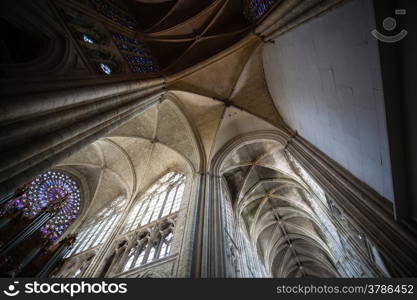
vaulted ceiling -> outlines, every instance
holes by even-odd
[[[333,277],[338,276],[332,263],[333,259],[325,240],[317,218],[311,209],[305,195],[306,191],[300,183],[285,157],[283,146],[276,142],[270,141],[258,141],[241,147],[230,154],[223,165],[223,173],[235,212],[249,236],[262,261],[272,276],[277,277]]]
[[[254,36],[247,38],[252,26],[243,16],[242,1],[226,0],[155,0],[124,0],[123,4],[135,15],[142,29],[142,35],[159,61],[166,76],[167,93],[163,96],[164,100],[103,138],[61,163],[61,167],[71,168],[87,177],[94,200],[90,215],[123,193],[128,198],[133,197],[159,177],[169,167],[185,172],[200,171],[225,144],[235,137],[259,130],[288,129],[275,106],[266,83],[263,65],[263,44]],[[281,144],[270,141],[259,141],[240,147],[227,158],[222,167],[223,176],[239,219],[249,235],[254,248],[273,277],[332,277],[339,276],[333,265],[333,259],[325,240],[318,220],[305,195],[307,191],[288,163]]]
[[[135,197],[148,187],[169,169],[176,170],[187,175],[194,169],[198,168],[199,156],[195,140],[188,122],[182,112],[174,102],[167,99],[161,103],[156,105],[111,133],[86,147],[59,163],[57,167],[80,178],[92,199],[90,207],[85,217],[93,216],[101,208],[107,205],[121,195],[129,199]],[[173,136],[172,131],[178,132]]]
[[[262,46],[257,45],[256,41],[252,41],[230,53],[216,57],[214,62],[201,65],[190,72],[185,72],[168,80],[168,88],[178,99],[183,105],[192,122],[196,127],[204,145],[207,159],[220,149],[222,145],[232,138],[237,135],[256,130],[272,130],[286,127],[273,103],[268,91],[264,77],[262,58]]]
[[[252,26],[245,18],[243,14],[243,1],[229,0],[173,0],[169,1],[158,0],[154,1],[148,0],[124,0],[124,3],[135,17],[142,28],[140,29],[142,37],[146,41],[154,56],[158,59],[161,69],[167,74],[171,74],[196,64],[222,51],[248,35]]]

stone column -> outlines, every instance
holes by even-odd
[[[56,163],[65,158],[133,118],[157,102],[164,91],[164,79],[139,80],[125,79],[118,81],[101,77],[101,80],[86,78],[85,82],[77,80],[66,83],[61,81],[57,82],[51,81],[49,86],[44,82],[38,84],[46,90],[38,91],[39,87],[22,88],[22,92],[5,89],[0,96],[2,103],[0,110],[0,142],[3,146],[0,151],[2,158],[0,165],[0,198],[8,198],[21,185],[29,181],[35,176],[53,167]]]
[[[17,198],[23,196],[26,192],[30,185],[29,184],[25,184],[17,188],[17,190],[13,192],[11,192],[0,197],[0,207],[8,201],[12,199]]]
[[[37,246],[31,249],[30,250],[24,258],[9,272],[8,273],[12,276],[10,277],[15,277],[21,274],[24,269],[41,254],[48,245],[49,242],[50,244],[50,241],[48,237],[47,237],[42,240],[41,240]]]
[[[70,236],[59,242],[56,248],[52,250],[52,255],[47,260],[42,268],[36,275],[36,277],[48,277],[49,274],[53,269],[65,256],[71,249],[75,241],[76,237],[74,236]]]
[[[8,254],[12,250],[18,246],[28,238],[36,231],[39,229],[54,216],[50,211],[46,210],[33,219],[27,226],[25,226],[23,230],[16,235],[10,240],[6,243],[0,248],[0,256],[4,256]]]
[[[8,214],[4,215],[0,218],[0,230],[4,229],[7,230],[7,227],[12,221],[22,217],[23,212],[22,208],[21,210],[17,210]]]
[[[32,220],[29,224],[24,227],[22,231],[19,232],[12,238],[3,245],[1,246],[0,251],[0,256],[4,256],[8,254],[12,250],[14,249],[26,240],[35,232],[38,230],[50,220],[54,217],[57,212],[59,212],[65,203],[67,197],[63,197],[45,209]]]
[[[222,278],[226,277],[225,239],[224,235],[223,214],[221,199],[221,177],[216,173],[204,175],[206,176],[206,185],[204,201],[204,211],[202,249],[201,268],[201,277],[206,278]]]
[[[417,275],[417,232],[413,226],[403,221],[398,224],[394,219],[393,206],[389,201],[378,194],[328,157],[300,136],[296,136],[287,144],[286,149],[314,179],[342,210],[353,224],[375,244],[383,256],[392,276],[397,277],[411,277]]]

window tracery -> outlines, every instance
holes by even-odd
[[[94,247],[106,241],[121,215],[126,201],[124,197],[120,197],[113,201],[110,206],[101,209],[95,217],[83,227],[78,235],[77,241],[72,249],[67,255],[67,257],[75,255],[86,250]]]
[[[119,33],[113,32],[112,35],[114,42],[131,69],[135,73],[154,73],[160,70],[154,58],[151,55],[150,51],[146,45],[142,41],[123,35]]]
[[[131,232],[124,238],[130,241],[130,246],[125,248],[123,252],[127,254],[125,259],[123,261],[123,253],[121,254],[117,250],[115,251],[120,254],[118,258],[122,257],[121,261],[114,265],[113,273],[124,272],[137,268],[141,266],[166,257],[170,254],[174,233],[173,231],[175,226],[176,216],[161,219],[154,222],[143,227],[138,231]]]
[[[302,179],[310,188],[322,203],[328,207],[327,200],[326,196],[323,190],[312,177],[300,164],[292,155],[288,153],[287,155],[289,160],[292,164],[294,167],[296,172]]]
[[[113,250],[103,274],[107,276],[113,276],[120,273],[127,272],[131,270],[171,255],[171,251],[174,235],[174,229],[184,190],[185,184],[185,175],[175,172],[169,172],[163,176],[147,190],[140,201],[134,205],[126,219],[125,225],[122,231],[122,237],[115,241]]]
[[[114,46],[109,42],[110,38],[103,27],[99,23],[75,10],[66,7],[61,9],[70,30],[73,34],[79,46],[88,59],[92,67],[98,73],[108,75],[110,75],[121,71],[121,67],[119,63],[122,58],[118,58],[118,53]]]
[[[164,176],[147,191],[141,201],[138,202],[132,209],[132,211],[128,217],[126,224],[123,229],[123,233],[129,232],[149,223],[178,211],[180,206],[185,184],[185,176],[175,172],[170,172]]]
[[[59,278],[77,278],[81,277],[91,263],[96,254],[94,251],[92,252],[77,256],[64,259],[63,265],[60,267],[58,267],[52,275],[52,277]]]
[[[28,186],[26,190],[22,195],[7,202],[3,208],[0,214],[3,215],[12,211],[18,210],[22,210],[23,214],[29,218],[33,218],[40,213],[51,203],[62,198],[66,198],[65,203],[59,212],[40,229],[42,234],[53,241],[59,238],[74,221],[78,216],[80,208],[80,191],[77,183],[67,175],[57,171],[49,171],[45,173],[37,176]]]
[[[287,152],[288,159],[296,172],[309,187],[313,193],[304,192],[305,196],[308,200],[314,213],[317,215],[318,219],[322,225],[322,229],[325,240],[336,260],[336,266],[343,276],[352,277],[361,277],[372,276],[372,272],[370,265],[375,262],[374,257],[369,251],[372,247],[372,243],[363,233],[358,231],[353,224],[352,225],[338,206],[329,198],[327,198],[326,194],[322,187],[318,184],[302,165],[298,162],[296,158]],[[379,264],[380,272],[387,274],[384,264]],[[364,255],[357,255],[360,251]]]
[[[233,277],[266,277],[266,272],[256,253],[253,249],[243,229],[239,226],[234,214],[230,195],[225,185],[223,185],[222,195],[224,207],[225,230],[226,234],[225,239],[228,246],[228,254],[234,269],[235,274],[229,274]]]

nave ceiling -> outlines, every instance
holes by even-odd
[[[246,230],[254,248],[270,273],[274,277],[333,277],[338,276],[332,261],[334,261],[324,238],[320,223],[315,214],[312,210],[307,196],[310,192],[301,179],[296,175],[287,159],[282,145],[277,142],[265,140],[259,140],[242,146],[230,153],[222,165],[222,172],[226,185],[225,192],[229,193],[233,208],[238,221]]]
[[[284,126],[278,112],[273,105],[264,80],[262,61],[262,48],[255,43],[250,43],[238,49],[223,55],[214,63],[200,66],[191,72],[167,82],[167,91],[159,104],[155,105],[101,139],[81,150],[62,162],[57,166],[75,170],[86,178],[94,202],[88,216],[92,214],[120,195],[124,195],[128,198],[135,196],[157,179],[167,169],[176,169],[186,173],[203,170],[210,160],[228,141],[236,136],[259,130],[274,130]],[[221,81],[217,76],[222,76]]]
[[[141,193],[168,170],[176,170],[188,175],[199,166],[198,155],[196,143],[190,131],[189,125],[177,106],[169,100],[165,100],[104,137],[84,148],[58,164],[57,168],[69,171],[71,173],[81,174],[89,189],[92,204],[87,216],[92,216],[101,208],[106,206],[119,196],[123,196],[129,199]],[[172,130],[179,133],[173,136]]]
[[[206,156],[208,160],[226,143],[235,136],[259,130],[275,130],[279,128],[288,130],[273,103],[265,82],[262,61],[262,47],[255,42],[251,42],[229,53],[223,54],[209,64],[202,64],[197,68],[181,73],[178,77],[168,78],[168,88],[183,105],[184,109],[187,113],[198,131],[205,149]]]
[[[142,20],[143,31],[143,37],[147,42],[153,53],[157,58],[165,74],[170,74],[184,69],[202,61],[220,52],[245,37],[250,32],[251,26],[244,17],[242,1],[218,0],[202,0],[198,1],[188,0],[166,1],[141,1],[125,0],[124,3],[140,23]],[[147,24],[143,24],[143,20],[148,20],[151,15],[153,20],[149,20]]]
[[[92,143],[58,163],[55,168],[80,179],[85,202],[80,223],[87,218],[94,218],[98,211],[121,196],[133,201],[168,170],[175,170],[185,174],[190,180],[205,174],[211,175],[213,162],[233,140],[262,133],[283,135],[290,146],[293,140],[302,141],[303,134],[298,135],[294,126],[288,122],[288,110],[281,109],[296,99],[281,87],[289,87],[292,79],[303,85],[307,94],[311,87],[292,73],[291,63],[286,73],[282,68],[272,68],[283,77],[279,90],[268,73],[272,55],[265,55],[265,48],[281,48],[279,40],[270,43],[251,33],[254,26],[246,21],[242,13],[242,1],[219,0],[124,0],[117,3],[126,8],[138,20],[139,28],[120,30],[125,34],[145,41],[161,65],[161,78],[155,90],[161,91],[162,96],[158,102],[135,116]],[[245,229],[254,248],[272,277],[337,277],[342,274],[334,266],[336,251],[332,250],[315,207],[313,201],[320,201],[295,170],[287,156],[291,151],[278,142],[262,138],[239,144],[224,160],[216,177],[224,184],[224,190],[230,197],[237,222]],[[147,77],[113,74],[107,78],[109,84],[114,80],[115,86],[127,78],[133,81]],[[119,25],[100,19],[108,31],[115,29]],[[307,111],[305,105],[300,105],[295,113],[301,116]],[[88,108],[92,110],[101,99],[92,99]],[[201,202],[214,200],[205,195],[199,195]],[[210,188],[210,176],[201,176]],[[330,212],[329,202],[322,201],[322,205]],[[329,139],[319,130],[315,130],[325,140]],[[86,0],[71,0],[70,2],[89,2]],[[312,112],[318,107],[309,104]],[[299,5],[303,2],[294,1],[292,5]],[[315,84],[318,90],[324,87],[319,84]],[[110,94],[117,101],[118,94]],[[303,127],[314,129],[309,123]],[[93,83],[102,79],[94,77]],[[308,114],[307,121],[315,114]],[[52,130],[45,125],[45,132]],[[301,62],[299,70],[305,70]],[[197,183],[191,189],[200,188]],[[69,105],[64,108],[70,111]],[[44,117],[40,114],[37,120]],[[133,100],[140,102],[142,98]],[[82,116],[88,119],[88,114]]]

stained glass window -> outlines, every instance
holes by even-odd
[[[289,152],[288,154],[288,158],[293,165],[297,173],[302,179],[311,189],[321,202],[327,207],[328,207],[327,199],[324,191],[321,187],[312,177],[301,165]]]
[[[222,194],[225,214],[224,212],[226,237],[226,241],[228,241],[229,248],[231,247],[235,248],[236,253],[240,253],[236,257],[236,265],[234,266],[238,272],[236,272],[236,276],[243,277],[266,277],[266,272],[256,253],[253,249],[245,233],[235,220],[234,214],[229,192],[223,187]]]
[[[99,22],[81,12],[66,8],[61,10],[65,17],[71,31],[74,35],[81,49],[95,71],[100,74],[111,75],[120,71],[120,66],[118,62],[122,59],[119,55],[115,56],[114,49],[103,26]]]
[[[158,65],[154,59],[151,55],[150,51],[144,43],[139,40],[115,32],[111,34],[116,45],[134,73],[154,73],[159,71]]]
[[[122,265],[123,267],[121,271],[124,272],[144,265],[171,255],[170,254],[174,235],[173,231],[175,224],[174,218],[170,219],[165,219],[159,220],[154,224],[143,227],[144,232],[139,234],[135,239],[132,239],[137,241],[127,253],[127,257]]]
[[[246,6],[244,10],[244,14],[246,18],[250,21],[256,21],[260,19],[272,6],[275,3],[279,1],[277,0],[247,0],[246,2]]]
[[[112,72],[112,70],[110,66],[106,64],[102,63],[100,63],[100,67],[103,72],[108,75],[110,75]]]
[[[94,40],[88,35],[84,33],[83,32],[82,37],[84,42],[92,44],[94,43]]]
[[[134,29],[138,26],[136,20],[125,11],[121,7],[117,5],[117,3],[110,0],[91,0],[91,2],[96,11],[105,17],[113,21],[114,22],[119,24],[130,29]]]
[[[110,235],[112,230],[117,223],[123,211],[126,199],[123,197],[119,197],[110,204],[110,205],[102,209],[95,215],[93,219],[87,222],[87,223],[81,230],[77,237],[77,241],[71,251],[67,255],[67,257],[81,252],[96,246],[102,243],[107,240]]]
[[[164,239],[161,248],[159,258],[161,258],[167,256],[170,252],[171,244],[173,238],[173,234],[171,231]]]
[[[58,239],[73,222],[77,218],[80,207],[80,192],[77,183],[67,175],[57,171],[49,171],[36,177],[30,184],[25,193],[19,197],[11,200],[6,205],[5,210],[23,209],[23,214],[32,218],[39,214],[50,203],[66,197],[65,203],[61,210],[49,221],[41,228],[41,232],[52,240]]]
[[[185,184],[185,176],[175,172],[170,172],[164,176],[147,191],[143,199],[134,206],[127,220],[123,233],[133,230],[150,223],[165,216],[169,215],[179,210]]]

